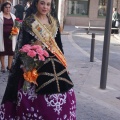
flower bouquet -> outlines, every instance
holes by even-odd
[[[16,18],[14,24],[14,26],[12,28],[11,33],[9,38],[12,39],[12,36],[15,36],[19,34],[19,30],[21,26],[22,22],[23,21],[18,18]]]
[[[24,72],[23,76],[26,81],[27,81],[27,86],[29,82],[30,83],[34,83],[36,86],[37,84],[36,80],[38,76],[37,69],[39,69],[42,65],[46,58],[50,56],[49,55],[47,51],[43,49],[40,45],[31,45],[27,44],[23,46],[19,51],[21,55],[21,59],[23,63],[22,67],[24,71]],[[26,85],[26,82],[25,83]]]

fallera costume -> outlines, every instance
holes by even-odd
[[[48,16],[50,24],[46,25],[44,25],[34,16],[36,15],[32,15],[30,16],[24,20],[18,39],[15,55],[15,59],[13,62],[12,68],[9,75],[8,82],[4,96],[0,108],[0,113],[2,113],[0,116],[0,120],[7,120],[11,119],[16,120],[25,120],[29,119],[34,120],[76,120],[76,101],[73,88],[73,84],[69,76],[68,75],[66,68],[65,57],[64,59],[62,44],[59,29],[57,26],[57,22],[56,21],[52,16]],[[25,82],[24,78],[23,77],[23,71],[20,67],[22,63],[18,51],[23,45],[35,43],[38,40],[37,44],[41,45],[41,43],[44,44],[49,53],[49,57],[45,59],[43,66],[39,69],[38,70],[39,75],[37,79],[38,86],[35,86],[37,85],[31,83],[27,90],[25,91],[23,90],[23,86]],[[40,32],[40,34],[35,31],[36,26],[38,26],[42,29]],[[51,44],[48,43],[51,42]]]

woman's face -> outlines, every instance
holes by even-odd
[[[4,11],[3,12],[7,14],[10,13],[11,9],[11,7],[8,3],[5,7],[4,5]]]
[[[37,4],[36,5],[38,11],[41,15],[45,15],[50,12],[51,6],[51,0],[39,0]]]

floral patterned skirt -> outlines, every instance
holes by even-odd
[[[68,92],[56,94],[46,95],[39,95],[35,94],[35,87],[33,86],[30,87],[25,93],[21,88],[18,92],[18,99],[17,104],[12,102],[6,102],[6,103],[1,105],[0,108],[0,120],[76,120],[76,101],[74,91],[73,89],[70,89]]]

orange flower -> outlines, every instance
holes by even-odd
[[[16,27],[12,27],[11,35],[17,35],[19,33],[19,29]]]
[[[33,83],[37,85],[38,85],[36,81],[36,80],[38,76],[37,71],[38,70],[34,69],[31,71],[25,72],[23,75],[25,80],[31,83]]]

